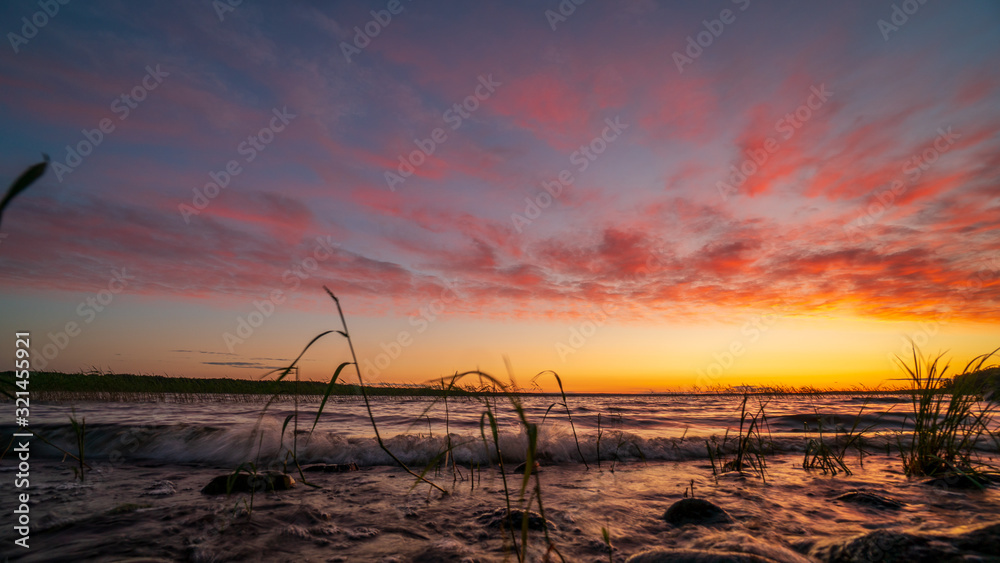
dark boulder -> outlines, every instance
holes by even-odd
[[[358,471],[360,467],[355,463],[347,463],[345,464],[317,464],[306,466],[301,469],[305,472],[326,472],[324,473],[341,472]]]
[[[676,502],[668,508],[664,515],[664,519],[669,523],[678,527],[690,524],[699,525],[731,524],[734,520],[724,509],[706,500],[698,498],[685,498]]]
[[[526,469],[526,462],[522,462],[522,463],[516,466],[513,471],[515,474],[519,474],[523,475]],[[537,474],[540,468],[538,461],[534,461],[533,466],[531,473],[532,475]]]
[[[875,561],[887,563],[899,562],[930,561],[956,555],[955,550],[946,544],[932,543],[925,537],[889,530],[876,530],[876,531],[842,541],[817,546],[808,554],[820,560],[835,563],[849,563]]]
[[[167,496],[175,494],[177,492],[177,488],[175,484],[168,480],[157,480],[144,489],[143,496]]]
[[[849,563],[877,561],[887,563],[943,562],[956,561],[996,561],[1000,548],[1000,523],[993,523],[952,535],[936,534],[915,534],[889,530],[877,530],[860,536],[826,542],[808,549],[808,555],[820,560],[832,563]]]
[[[269,472],[253,475],[245,473],[229,474],[216,477],[202,489],[201,493],[210,495],[240,493],[276,491],[292,489],[295,484],[294,478],[286,474],[274,472]]]
[[[964,533],[955,538],[953,543],[957,548],[966,553],[975,552],[996,555],[1000,554],[1000,522],[998,522],[980,527]]]
[[[951,474],[939,476],[923,481],[922,484],[941,489],[970,490],[980,490],[984,489],[994,481],[986,475],[978,475],[972,476],[965,474]]]
[[[506,508],[501,507],[481,514],[477,517],[477,522],[487,528],[502,528],[508,526],[507,512]],[[547,522],[542,516],[534,512],[528,511],[528,530],[543,531],[547,524],[551,531],[556,529],[555,525],[550,521]],[[520,530],[523,524],[524,511],[517,509],[510,510],[510,523],[514,529]]]

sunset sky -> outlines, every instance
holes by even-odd
[[[557,2],[231,2],[59,2],[4,1],[0,14],[7,43],[0,50],[0,178],[5,186],[46,152],[54,165],[6,210],[0,230],[0,327],[13,356],[14,331],[30,330],[36,368],[248,378],[285,364],[317,333],[341,326],[323,283],[341,299],[363,372],[371,382],[418,382],[477,367],[503,376],[507,354],[523,387],[540,370],[557,370],[571,391],[643,392],[741,383],[833,387],[900,383],[889,357],[907,351],[910,337],[927,353],[949,352],[957,364],[1000,344],[1000,4],[990,1],[766,2],[762,0]],[[302,365],[303,377],[325,380],[350,351],[336,334],[309,351]]]

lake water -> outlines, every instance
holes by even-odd
[[[522,397],[526,417],[539,425],[538,455],[542,468],[522,495],[514,464],[524,460],[527,438],[508,402],[498,397],[496,407],[505,472],[501,474],[492,438],[484,444],[482,424],[483,402],[452,398],[447,403],[426,399],[373,399],[372,406],[384,444],[405,464],[420,473],[451,443],[456,465],[435,463],[425,474],[443,493],[405,473],[378,445],[363,402],[354,398],[331,398],[312,433],[318,399],[300,402],[297,440],[293,440],[294,420],[281,428],[296,406],[289,399],[272,404],[263,412],[259,401],[124,402],[32,403],[32,430],[68,452],[77,452],[68,416],[86,420],[86,481],[75,479],[74,461],[36,437],[31,444],[32,549],[14,551],[6,541],[0,554],[21,561],[333,561],[427,562],[516,561],[522,537],[492,525],[493,515],[529,501],[532,512],[541,510],[532,492],[537,484],[549,524],[548,539],[541,531],[530,531],[527,561],[558,560],[551,546],[567,561],[621,561],[650,548],[756,553],[764,561],[994,561],[1000,538],[1000,495],[996,487],[974,490],[904,476],[896,444],[905,438],[912,403],[902,396],[863,397],[847,395],[750,397],[746,408],[755,414],[764,401],[762,432],[767,448],[765,474],[713,471],[706,444],[731,446],[740,426],[740,396],[569,396],[573,427],[558,397]],[[260,469],[288,469],[298,482],[302,476],[287,461],[293,448],[301,465],[357,463],[361,469],[342,473],[310,473],[289,492],[209,496],[200,493],[207,481],[251,460]],[[822,425],[827,444],[856,424],[866,430],[863,456],[851,448],[844,459],[852,473],[836,475],[802,468],[804,447]],[[728,525],[675,527],[663,520],[666,508],[690,495],[722,506],[734,521]],[[859,490],[878,494],[900,503],[894,509],[839,499],[843,494]],[[12,481],[16,466],[9,451],[0,464],[0,481]],[[14,495],[4,486],[0,515],[14,511]],[[996,445],[983,442],[979,454],[996,464]],[[8,424],[1,428],[6,436],[17,429]]]
[[[280,455],[283,423],[296,409],[288,398],[267,407],[258,402],[168,402],[164,402],[133,403],[87,402],[36,406],[32,412],[33,427],[57,443],[72,445],[72,431],[67,422],[71,412],[87,423],[89,455],[100,457],[115,451],[136,459],[165,459],[225,465],[242,462],[261,451],[264,458]],[[543,461],[564,464],[596,460],[599,424],[602,457],[617,456],[621,459],[678,460],[706,457],[705,439],[739,433],[741,397],[731,396],[678,396],[593,395],[567,397],[573,426],[559,396],[528,396],[521,399],[527,420],[540,425],[539,453]],[[868,442],[873,449],[893,441],[913,408],[908,398],[899,396],[789,395],[769,398],[750,396],[745,409],[754,415],[763,407],[762,428],[775,452],[801,451],[806,441],[821,429],[829,435],[841,430],[868,428]],[[483,445],[481,426],[486,406],[479,400],[450,398],[447,404],[429,398],[399,399],[372,398],[372,408],[380,434],[396,447],[392,451],[409,463],[427,463],[440,453],[446,432],[451,434],[456,457],[463,463],[486,463],[489,449]],[[299,402],[299,461],[372,465],[393,464],[378,446],[364,403],[356,398],[331,398],[317,422],[315,416],[320,401],[315,397]],[[493,402],[502,438],[511,444],[503,449],[512,461],[523,461],[523,429],[509,401],[500,396]],[[294,418],[283,434],[284,448],[291,444]],[[302,433],[317,423],[311,436]]]

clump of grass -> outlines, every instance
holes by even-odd
[[[868,432],[877,424],[877,420],[868,426],[859,429],[863,413],[868,403],[866,399],[854,420],[849,430],[841,432],[839,428],[835,429],[833,439],[828,442],[824,435],[822,418],[817,411],[818,433],[817,438],[810,438],[806,445],[803,462],[803,468],[807,470],[818,469],[824,474],[835,475],[842,472],[849,476],[853,474],[844,459],[849,449],[853,447],[857,449],[859,457],[859,463],[863,468],[864,446],[864,435]]]
[[[615,438],[615,448],[611,456],[611,461],[610,472],[614,473],[616,465],[622,460],[619,454],[624,446],[630,446],[643,461],[646,459],[642,450],[636,442],[628,437],[627,433],[620,429],[623,425],[623,419],[621,414],[613,415],[612,422],[619,428],[605,431],[602,425],[602,413],[598,413],[596,443],[598,469],[601,469],[601,443],[605,433],[609,433]]]
[[[744,392],[740,406],[740,423],[738,435],[732,440],[733,444],[731,448],[728,427],[720,443],[713,438],[714,447],[706,440],[706,446],[713,470],[713,475],[732,471],[743,472],[750,472],[761,477],[766,483],[766,457],[771,451],[770,433],[765,412],[766,401],[760,399],[757,410],[748,409],[749,394]]]
[[[485,408],[480,419],[480,431],[484,446],[493,450],[499,464],[506,506],[506,526],[518,560],[523,563],[528,557],[528,533],[532,507],[536,506],[543,521],[547,522],[538,472],[532,472],[537,455],[539,426],[529,421],[520,400],[512,372],[509,386],[479,370],[462,373],[439,380],[436,386],[429,387],[437,398],[442,398],[445,403],[445,449],[418,474],[413,471],[388,449],[377,426],[368,394],[368,388],[361,376],[353,344],[339,300],[327,287],[323,288],[336,304],[343,329],[326,331],[313,338],[300,354],[288,367],[273,371],[264,376],[280,371],[272,384],[279,385],[293,371],[305,352],[319,339],[331,333],[338,333],[348,341],[352,360],[340,364],[328,384],[309,433],[310,437],[315,429],[330,395],[334,390],[341,372],[350,365],[354,365],[358,380],[357,388],[360,392],[378,444],[383,451],[403,469],[415,478],[414,486],[423,481],[446,496],[449,492],[424,476],[432,469],[451,456],[453,469],[457,474],[457,466],[452,455],[453,449],[464,444],[454,444],[451,439],[447,397],[458,389],[457,383],[465,377],[479,378],[479,386],[460,391],[482,402]],[[504,469],[505,454],[501,447],[498,402],[501,396],[509,401],[527,438],[525,454],[525,467],[516,501],[511,501],[515,494]],[[551,553],[564,560],[545,526],[543,530],[546,543],[545,560],[550,560]],[[573,423],[560,376],[556,372],[543,372],[534,379],[550,373],[555,377],[562,395],[562,404],[572,427]],[[296,435],[298,411],[296,402],[296,410],[286,418],[282,427],[282,445],[285,432],[291,421]],[[248,462],[241,465],[233,474],[232,479],[242,471],[257,475],[257,464]],[[252,435],[262,437],[258,430],[265,411],[280,394],[280,389],[267,402]],[[297,440],[293,439],[289,453],[299,470],[300,476],[305,480],[297,458]],[[472,477],[477,472],[481,481],[482,468],[470,466],[470,487],[474,488],[478,481]],[[244,500],[248,515],[253,513],[253,493],[248,503]],[[520,539],[516,533],[515,516],[520,513]],[[418,422],[428,415],[430,405],[423,415],[416,418]],[[577,449],[583,461],[583,453],[577,440]],[[528,488],[534,474],[534,487]],[[296,394],[299,390],[293,387],[292,392]]]
[[[688,498],[690,493],[690,498],[695,498],[695,484],[694,479],[691,479],[689,485],[685,486],[683,493],[683,498]]]
[[[993,400],[983,400],[968,377],[953,380],[945,378],[949,368],[943,353],[933,358],[920,356],[917,347],[913,345],[912,366],[897,356],[898,362],[911,378],[913,403],[913,427],[908,445],[900,441],[899,447],[905,474],[913,476],[965,475],[978,483],[977,477],[982,478],[997,471],[982,461],[975,448],[981,439],[997,438],[991,426],[997,405]],[[984,363],[1000,350],[973,358],[965,367],[961,376],[981,370]]]
[[[479,378],[480,397],[485,409],[480,418],[480,434],[485,447],[496,456],[501,476],[506,511],[505,528],[509,533],[517,560],[522,563],[528,559],[530,510],[536,503],[541,520],[548,522],[543,501],[539,472],[533,471],[537,455],[539,425],[529,421],[516,390],[512,375],[509,385],[481,371],[476,370],[457,374],[446,379],[449,388],[455,386],[459,380],[468,377]],[[516,501],[512,501],[513,492],[504,467],[505,455],[500,442],[500,424],[497,417],[498,399],[502,396],[509,401],[527,438],[524,468]],[[561,561],[565,560],[552,540],[546,524],[542,530],[547,545],[544,560],[549,560],[549,554],[554,553]],[[521,515],[520,526],[515,525],[514,516],[519,510]],[[561,380],[556,372],[542,372],[554,374],[561,387]],[[532,475],[535,485],[529,490]],[[521,533],[519,539],[516,532],[519,528]]]

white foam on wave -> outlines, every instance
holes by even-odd
[[[282,423],[275,418],[265,418],[259,424],[234,425],[217,427],[188,424],[131,427],[116,425],[88,427],[86,438],[87,458],[105,458],[124,461],[151,460],[229,466],[247,462],[270,464],[283,462],[294,448],[299,463],[355,463],[366,466],[393,465],[394,461],[371,436],[349,436],[332,432],[300,432],[297,443],[293,444],[291,425],[282,433]],[[622,430],[602,430],[599,438],[596,431],[578,429],[576,438],[568,425],[552,425],[539,428],[537,457],[545,463],[566,464],[603,461],[682,461],[709,457],[705,438],[638,435]],[[442,433],[411,433],[385,437],[384,443],[398,459],[409,465],[424,466],[437,460],[442,462],[450,440]],[[498,462],[497,448],[488,429],[485,443],[481,432],[450,434],[451,453],[457,463],[464,465],[483,465]],[[519,426],[506,426],[499,431],[499,451],[505,462],[515,464],[524,461],[528,443],[527,434]],[[807,435],[785,434],[770,436],[771,453],[802,453],[806,445]],[[74,451],[75,437],[69,425],[48,427],[43,431],[51,442],[68,451]],[[887,442],[895,445],[895,436],[875,435],[865,438],[868,449],[883,450]],[[730,434],[726,449],[731,451],[735,440]],[[56,449],[41,452],[52,456],[61,455]],[[718,442],[723,436],[712,437]]]

